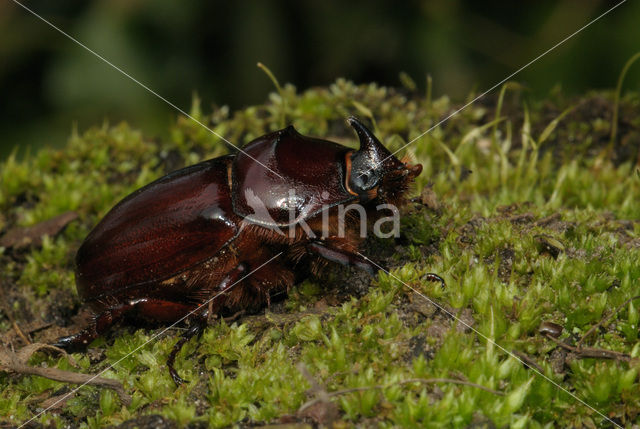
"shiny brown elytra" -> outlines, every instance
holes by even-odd
[[[91,309],[93,317],[89,325],[79,333],[58,339],[58,346],[73,349],[84,347],[126,316],[162,323],[173,323],[190,314],[192,327],[175,346],[168,360],[169,371],[177,384],[183,381],[172,367],[176,353],[190,337],[200,332],[210,314],[258,309],[268,303],[272,295],[285,291],[328,261],[361,268],[374,275],[378,266],[356,253],[362,239],[356,225],[347,224],[345,234],[337,234],[333,210],[339,205],[359,203],[373,219],[380,214],[373,209],[382,203],[401,204],[407,187],[422,170],[422,165],[411,166],[396,159],[360,121],[350,117],[348,122],[356,130],[361,147],[356,151],[333,142],[302,136],[291,126],[261,137],[247,144],[242,152],[213,159],[173,172],[134,192],[117,204],[88,235],[76,254],[76,282],[79,295]],[[256,196],[266,211],[264,219],[253,216]],[[329,210],[329,234],[323,229],[321,215]],[[288,227],[294,234],[281,234],[279,227]],[[207,306],[201,305],[217,295]],[[293,190],[296,200],[289,198]]]

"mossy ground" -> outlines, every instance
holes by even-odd
[[[640,419],[640,392],[637,361],[580,358],[537,333],[543,320],[564,326],[560,340],[574,345],[587,330],[640,290],[640,178],[637,167],[640,138],[640,95],[631,92],[622,98],[615,144],[609,145],[614,94],[596,91],[573,99],[554,92],[542,101],[530,101],[521,87],[509,83],[499,95],[485,97],[408,147],[405,153],[425,166],[415,193],[429,184],[440,204],[410,205],[404,215],[401,239],[369,242],[366,250],[372,258],[385,261],[394,276],[425,294],[489,339],[536,362],[546,376],[619,424],[630,425]],[[331,270],[322,277],[303,282],[266,312],[210,326],[199,340],[191,340],[179,355],[176,368],[190,382],[176,389],[166,372],[165,359],[181,331],[174,328],[104,373],[121,381],[133,399],[131,406],[122,406],[113,391],[85,386],[62,407],[34,419],[44,426],[102,427],[124,423],[145,425],[142,416],[158,414],[180,426],[249,426],[291,421],[315,423],[294,416],[309,398],[310,383],[296,366],[301,361],[318,384],[329,393],[347,388],[383,385],[387,387],[332,396],[339,413],[335,426],[466,426],[491,423],[499,427],[609,426],[606,420],[473,331],[449,316],[384,272],[371,281],[353,270]],[[73,135],[64,151],[42,150],[22,162],[11,157],[0,166],[0,231],[37,223],[72,209],[80,215],[58,236],[45,239],[41,247],[22,250],[0,249],[2,298],[0,329],[4,341],[17,348],[23,345],[11,326],[13,319],[25,332],[49,322],[54,325],[31,334],[32,340],[46,342],[75,327],[81,306],[75,293],[72,265],[74,252],[93,225],[122,197],[168,171],[228,152],[223,142],[192,121],[179,116],[168,140],[152,140],[125,124],[99,126]],[[339,80],[329,87],[300,92],[287,85],[266,104],[233,113],[222,107],[205,114],[196,100],[191,114],[238,145],[291,122],[301,132],[355,146],[355,139],[343,120],[351,113],[372,120],[376,133],[391,150],[401,146],[459,107],[445,97],[432,100],[412,90],[413,82],[405,80],[406,88],[397,90]],[[40,413],[42,402],[73,387],[38,377],[0,373],[0,423],[11,427]],[[152,337],[159,330],[120,326],[95,342],[89,352],[73,354],[83,372],[97,373]],[[585,345],[640,356],[638,301],[631,301],[585,341]],[[465,380],[502,392],[503,396],[461,384],[400,384],[404,379],[438,377]],[[29,363],[72,369],[65,359],[38,353]],[[424,281],[424,273],[437,272],[446,279],[446,288]]]

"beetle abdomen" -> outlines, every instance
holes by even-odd
[[[194,266],[213,256],[237,234],[237,227],[232,210],[228,171],[232,156],[224,156],[176,171],[144,187],[125,198],[110,211],[85,239],[76,256],[76,280],[80,296],[87,301],[98,299],[102,295],[110,295],[144,283],[160,282]]]

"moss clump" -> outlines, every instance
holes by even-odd
[[[100,427],[157,414],[182,426],[207,424],[213,427],[286,421],[309,399],[310,382],[297,367],[300,362],[326,392],[364,388],[332,397],[340,427],[356,424],[383,426],[464,426],[486,422],[517,427],[608,425],[601,415],[567,395],[568,390],[619,424],[637,422],[640,407],[637,374],[639,302],[631,300],[613,315],[614,309],[636,295],[640,268],[640,181],[636,172],[639,94],[630,93],[620,99],[617,144],[609,146],[613,93],[591,93],[574,100],[555,94],[540,102],[524,99],[512,83],[496,97],[473,105],[406,148],[406,154],[424,165],[417,188],[429,184],[439,199],[439,209],[412,205],[405,215],[399,240],[370,242],[372,256],[385,259],[393,275],[381,273],[370,283],[353,271],[332,271],[324,277],[305,281],[264,315],[246,316],[232,323],[216,322],[183,349],[175,365],[189,383],[175,389],[163,364],[180,331],[171,331],[119,361],[154,336],[154,329],[117,328],[94,344],[94,353],[74,355],[84,372],[96,372],[118,361],[105,375],[121,380],[134,402],[125,408],[111,391],[85,386],[60,409],[42,414],[35,420],[45,425]],[[28,330],[46,321],[65,326],[80,307],[73,289],[72,257],[81,240],[114,203],[131,191],[171,170],[225,153],[224,143],[194,122],[180,116],[172,126],[170,140],[152,140],[124,124],[91,128],[82,135],[74,133],[64,151],[43,150],[22,162],[10,157],[0,168],[0,229],[31,225],[73,209],[80,217],[57,237],[45,239],[41,248],[0,252],[4,306],[0,328],[5,338],[19,346],[11,321]],[[419,93],[339,80],[332,85],[299,93],[289,84],[265,104],[232,113],[223,108],[205,115],[195,99],[191,114],[237,145],[280,127],[283,117],[302,133],[356,144],[342,119],[349,114],[372,117],[376,132],[390,149],[398,149],[456,108],[447,97],[427,101]],[[37,377],[0,374],[0,420],[8,425],[26,421],[38,413],[42,400],[60,393],[65,385]],[[581,358],[536,333],[541,322],[550,320],[565,327],[559,340],[573,346],[595,323],[612,314],[585,342],[587,346],[625,353],[635,358],[627,361]],[[498,396],[468,384],[399,383],[412,378],[455,378],[504,393]],[[69,368],[66,360],[37,354],[30,363]],[[564,391],[535,373],[503,350],[516,351]],[[443,274],[447,288],[425,281],[427,271]],[[440,311],[395,278],[437,301],[447,312]],[[33,340],[48,340],[46,329],[32,333]],[[465,324],[446,315],[455,313]]]

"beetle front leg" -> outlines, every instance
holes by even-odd
[[[339,263],[345,266],[354,266],[363,270],[373,276],[380,270],[386,271],[385,269],[360,255],[343,249],[337,248],[325,242],[315,241],[306,246],[308,251],[330,261]],[[440,283],[441,287],[444,289],[446,285],[444,279],[436,273],[428,273],[424,276],[427,281]]]
[[[174,367],[175,359],[177,355],[182,348],[192,337],[201,335],[207,325],[209,316],[218,312],[223,307],[226,300],[226,295],[224,292],[232,286],[239,282],[248,270],[248,265],[244,263],[240,263],[226,275],[214,290],[215,296],[209,299],[207,305],[202,305],[200,311],[196,311],[192,325],[175,344],[171,351],[167,360],[167,366],[170,374],[176,386],[188,382],[180,377]]]
[[[372,276],[376,274],[380,268],[375,264],[356,253],[352,252],[332,246],[324,241],[315,241],[306,246],[309,252],[330,261],[338,263],[344,266],[353,266],[363,270]]]

